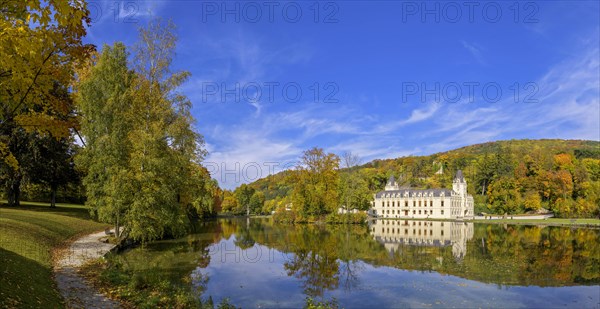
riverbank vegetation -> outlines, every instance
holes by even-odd
[[[36,203],[23,202],[19,208],[0,206],[0,270],[0,308],[33,308],[38,307],[59,308],[64,306],[62,298],[55,287],[52,277],[52,265],[53,251],[67,243],[71,239],[77,236],[104,229],[108,225],[90,220],[89,212],[83,205],[63,204],[57,204],[54,208]]]

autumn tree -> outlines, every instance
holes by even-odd
[[[368,210],[372,196],[369,190],[367,181],[361,177],[359,170],[357,168],[361,161],[359,157],[350,152],[346,152],[341,156],[341,161],[345,171],[340,174],[340,186],[339,190],[340,198],[340,203],[346,211],[353,209]]]
[[[171,64],[176,41],[173,24],[155,20],[149,24],[148,28],[140,29],[140,40],[134,49],[133,68],[128,68],[126,47],[118,43],[111,47],[105,47],[97,63],[93,65],[89,74],[83,74],[78,88],[78,104],[83,117],[82,130],[86,146],[82,154],[81,164],[88,169],[85,182],[88,193],[88,204],[104,219],[115,223],[117,227],[122,223],[125,227],[129,237],[143,242],[184,232],[187,226],[189,206],[199,210],[213,208],[214,199],[210,195],[215,183],[207,179],[207,173],[198,167],[205,153],[201,136],[192,129],[194,118],[190,114],[191,104],[187,98],[176,91],[189,75],[187,72],[171,72]]]
[[[301,159],[301,163],[297,168],[298,173],[295,174],[295,186],[292,194],[293,206],[296,211],[303,215],[315,216],[331,213],[337,210],[339,203],[338,187],[339,177],[338,171],[340,160],[337,155],[330,153],[325,153],[323,149],[315,147],[304,152]]]
[[[100,56],[87,64],[91,67],[85,71],[81,71],[79,82],[76,86],[78,111],[81,115],[81,131],[85,145],[77,159],[77,164],[87,173],[82,182],[86,188],[87,200],[86,204],[99,219],[115,224],[117,237],[126,214],[129,210],[133,201],[133,189],[130,174],[130,159],[132,148],[129,135],[134,125],[131,112],[133,96],[132,89],[134,74],[128,67],[127,60],[128,54],[125,46],[121,43],[116,43],[112,46],[104,46]]]
[[[513,179],[506,177],[502,177],[492,183],[488,188],[488,198],[492,208],[498,213],[514,214],[519,208],[521,204],[521,196],[515,181]]]
[[[238,204],[237,199],[231,191],[227,190],[225,190],[223,194],[222,211],[225,212],[229,212],[229,213],[237,211],[238,207]]]
[[[251,207],[250,203],[252,197],[255,192],[255,189],[251,187],[246,184],[242,184],[242,185],[235,189],[234,193],[237,200],[238,209],[237,210],[241,213],[243,210],[248,216],[250,213]]]
[[[24,174],[20,163],[22,146],[29,141],[19,139],[31,137],[22,131],[51,135],[57,139],[70,137],[71,130],[77,128],[77,119],[73,112],[72,103],[65,91],[73,80],[74,68],[87,58],[94,46],[82,44],[82,39],[86,33],[85,25],[89,25],[88,11],[84,1],[38,0],[25,1],[15,0],[2,0],[0,7],[0,84],[0,168],[3,172],[3,181],[9,197],[9,204],[18,203],[18,193],[20,184]]]

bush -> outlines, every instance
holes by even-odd
[[[330,214],[326,217],[326,223],[333,224],[361,224],[365,222],[368,216],[364,213],[347,213],[343,214],[334,213]]]
[[[275,222],[284,223],[294,223],[296,220],[296,214],[294,211],[290,211],[280,210],[282,211],[278,211],[273,215],[273,219]]]

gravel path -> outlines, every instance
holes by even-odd
[[[115,246],[112,244],[104,243],[99,241],[100,238],[106,236],[104,231],[82,237],[73,242],[70,247],[60,253],[60,257],[57,261],[54,268],[54,278],[61,294],[64,298],[68,308],[120,308],[119,303],[106,297],[86,282],[85,279],[77,274],[77,270],[85,263],[103,256]]]

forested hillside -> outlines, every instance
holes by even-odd
[[[575,140],[510,140],[484,143],[426,156],[410,156],[393,159],[377,160],[358,166],[340,169],[338,183],[340,204],[365,209],[370,206],[364,197],[383,189],[386,181],[390,175],[415,188],[451,187],[452,178],[457,169],[462,169],[468,184],[468,192],[474,196],[476,204],[476,213],[485,212],[489,213],[512,214],[538,210],[543,207],[554,212],[561,217],[590,217],[599,215],[600,193],[600,142]],[[226,192],[223,207],[223,211],[241,212],[243,206],[237,197],[245,195],[248,200],[255,196],[251,209],[253,213],[267,213],[292,202],[292,192],[297,180],[297,170],[283,172],[260,179],[248,185],[244,185],[233,192]],[[348,202],[348,195],[356,197],[354,202]],[[350,190],[350,194],[341,194]]]

